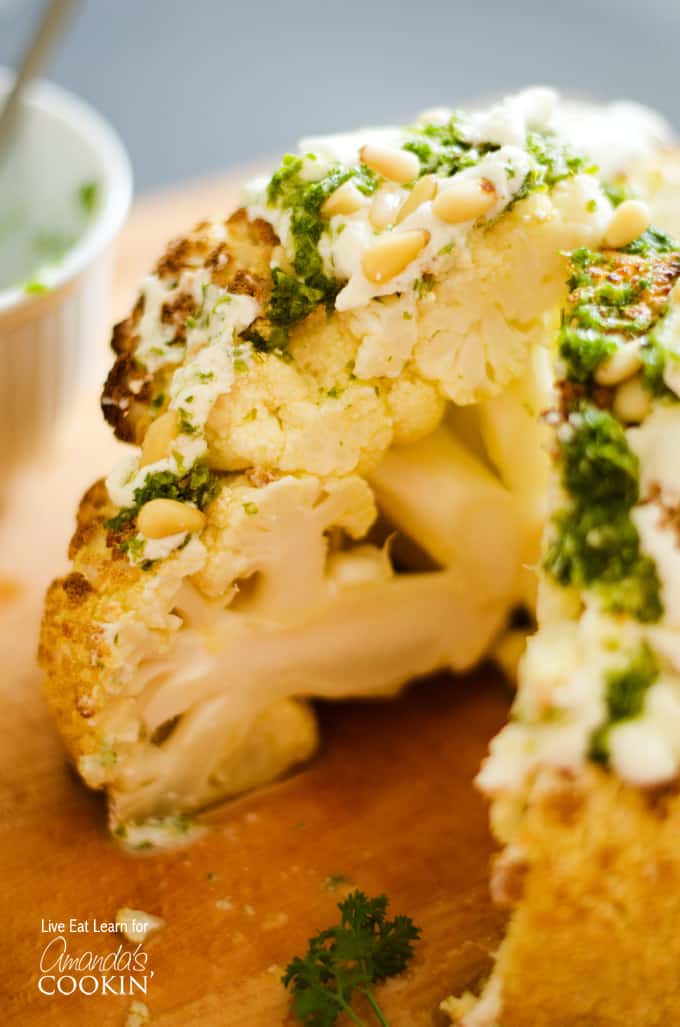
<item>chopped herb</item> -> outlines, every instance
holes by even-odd
[[[626,246],[621,249],[622,253],[637,255],[646,257],[655,254],[664,254],[677,253],[677,246],[667,234],[656,228],[650,226],[646,231]]]
[[[272,269],[272,290],[267,311],[268,318],[275,324],[287,326],[303,319],[320,303],[328,296],[337,294],[337,283],[332,283],[326,288],[320,288],[305,284],[305,281],[287,273],[276,267]]]
[[[252,502],[245,502],[243,505],[244,512],[249,516],[253,516],[258,514],[259,509],[256,503]]]
[[[135,490],[133,506],[121,510],[113,517],[105,522],[105,527],[112,532],[120,532],[134,521],[139,510],[145,503],[157,498],[168,498],[190,503],[202,510],[217,493],[219,486],[219,477],[204,464],[199,462],[186,474],[180,477],[171,471],[161,471],[147,476],[143,485]],[[129,539],[121,545],[130,545]]]
[[[593,173],[596,169],[557,137],[549,133],[529,132],[527,136],[527,149],[529,153],[539,165],[541,169],[535,185],[551,187],[563,180],[579,173]]]
[[[427,272],[414,282],[413,288],[419,298],[421,298],[432,290],[436,283],[435,276]]]
[[[667,354],[658,339],[658,331],[668,310],[668,297],[675,281],[680,275],[680,259],[676,250],[665,252],[649,249],[646,254],[623,251],[607,251],[600,253],[581,248],[570,254],[569,302],[563,314],[558,344],[567,380],[586,387],[589,394],[595,386],[594,375],[601,363],[632,339],[639,341],[644,382],[653,393],[671,395],[662,378]]]
[[[591,740],[590,751],[591,758],[600,762],[606,762],[609,754],[608,736],[612,726],[623,721],[636,718],[643,712],[646,693],[659,675],[658,663],[654,654],[646,643],[642,643],[635,651],[627,667],[610,672],[607,676],[605,696],[607,715],[605,723],[594,732]]]
[[[121,551],[129,554],[135,562],[139,562],[143,559],[145,547],[145,539],[137,535],[133,535],[125,539],[120,543],[119,547]]]
[[[612,182],[602,182],[601,185],[603,191],[614,207],[618,207],[624,201],[631,198],[632,194],[628,187],[620,183]]]
[[[605,609],[614,612],[625,612],[643,622],[658,621],[663,611],[658,574],[654,562],[641,552],[639,535],[629,512],[638,499],[639,466],[637,456],[629,449],[623,427],[611,413],[584,403],[570,415],[570,431],[566,439],[560,442],[558,457],[562,472],[562,483],[569,496],[569,504],[553,517],[554,537],[545,557],[545,568],[561,585],[593,589],[601,596]]]
[[[289,211],[291,236],[294,244],[293,267],[294,275],[287,274],[277,267],[272,270],[272,290],[267,315],[273,324],[287,327],[302,319],[321,302],[329,306],[333,303],[342,283],[326,274],[318,247],[322,235],[329,225],[322,212],[323,203],[340,186],[351,179],[359,190],[366,195],[371,195],[378,186],[377,175],[367,167],[345,168],[338,164],[332,166],[322,178],[312,181],[306,180],[302,175],[304,164],[302,158],[286,154],[280,167],[271,178],[267,190],[268,203]]]
[[[383,895],[370,899],[360,891],[353,891],[338,907],[341,915],[339,924],[327,929],[310,939],[306,954],[291,961],[282,978],[283,985],[293,992],[292,1011],[306,1027],[331,1027],[342,1013],[360,1027],[367,1027],[367,1021],[358,1015],[352,1007],[354,996],[359,994],[367,1002],[378,1023],[385,1027],[390,1027],[374,995],[373,986],[404,971],[413,955],[413,946],[420,936],[420,931],[408,916],[397,916],[391,920],[387,920],[388,899]]]
[[[199,430],[192,422],[190,413],[183,408],[178,409],[179,419],[179,433],[182,434],[193,435]],[[187,402],[194,398],[192,397],[187,399]]]
[[[475,166],[484,154],[497,150],[499,145],[488,143],[474,145],[465,139],[461,132],[461,119],[459,114],[455,114],[443,125],[429,124],[422,127],[416,126],[411,129],[412,137],[403,145],[403,149],[416,155],[420,163],[420,175],[435,173],[449,177],[466,168]]]

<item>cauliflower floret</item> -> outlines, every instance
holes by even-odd
[[[420,302],[415,364],[423,377],[439,382],[447,396],[460,405],[496,396],[506,385],[521,373],[532,350],[546,341],[544,313],[555,309],[566,296],[566,251],[576,246],[599,244],[612,209],[592,176],[580,175],[559,183],[549,194],[539,193],[528,197],[495,224],[472,238],[468,253],[459,258],[453,250],[451,271]]]
[[[328,547],[326,532],[333,528],[342,528],[353,538],[361,538],[368,531],[377,513],[372,491],[364,479],[357,476],[322,480],[317,478],[286,476],[258,488],[241,477],[223,490],[213,504],[209,525],[202,537],[209,553],[204,567],[194,578],[195,583],[210,598],[230,595],[235,588],[235,600],[241,608],[239,582],[246,590],[245,604],[256,608],[261,617],[276,616],[280,621],[294,617],[320,601],[324,587],[324,569]],[[286,568],[304,565],[304,574],[300,574],[294,592],[290,587]],[[248,580],[257,575],[255,586],[248,589]]]
[[[312,377],[302,374],[294,364],[290,364],[275,356],[266,356],[240,375],[231,392],[221,396],[213,408],[208,424],[209,459],[212,466],[221,470],[235,470],[249,467],[272,468],[286,472],[305,472],[324,475],[363,472],[377,462],[392,441],[392,427],[385,399],[373,386],[352,381],[323,391]]]
[[[261,783],[310,755],[318,741],[314,719],[304,703],[305,696],[392,695],[410,679],[442,667],[465,668],[477,660],[502,624],[509,599],[498,580],[491,595],[456,568],[419,574],[396,574],[387,549],[348,541],[366,534],[376,514],[372,491],[362,478],[281,477],[260,482],[239,476],[227,481],[206,509],[206,525],[199,539],[193,535],[186,547],[145,568],[116,557],[106,545],[106,522],[114,511],[102,487],[84,501],[74,548],[74,572],[51,587],[43,629],[41,659],[50,671],[47,692],[81,773],[90,786],[108,789],[114,823],[188,810]]]

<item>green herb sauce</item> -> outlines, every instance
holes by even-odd
[[[561,468],[562,484],[571,502],[553,517],[554,538],[548,548],[544,564],[546,570],[560,585],[592,589],[600,596],[606,611],[627,614],[643,622],[657,622],[663,612],[659,579],[654,562],[641,552],[639,535],[630,514],[639,496],[639,468],[637,456],[629,449],[623,427],[611,413],[584,402],[569,418],[570,431],[559,445],[558,460]]]
[[[119,532],[127,528],[135,519],[142,506],[154,499],[166,498],[193,503],[199,510],[203,509],[217,493],[219,489],[219,477],[204,464],[196,463],[188,473],[181,477],[170,471],[161,471],[147,476],[143,485],[134,491],[134,505],[123,509],[111,519],[105,521],[105,527],[112,532]],[[129,549],[131,540],[125,540],[124,545]]]
[[[607,720],[592,735],[589,753],[591,759],[606,763],[609,755],[609,732],[614,725],[638,717],[643,711],[647,692],[659,675],[659,668],[655,655],[647,644],[643,643],[635,651],[628,666],[622,669],[612,671],[607,675],[605,697],[607,712]]]

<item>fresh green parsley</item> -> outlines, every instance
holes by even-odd
[[[339,905],[340,923],[310,938],[306,955],[293,958],[283,975],[282,983],[293,992],[292,1011],[305,1027],[333,1027],[341,1013],[359,1027],[368,1027],[368,1022],[353,1009],[354,998],[361,995],[372,1012],[376,1022],[383,1027],[390,1026],[375,997],[374,985],[403,972],[413,955],[413,947],[421,933],[408,916],[396,916],[390,921],[387,917],[388,900],[384,894],[370,899],[363,892],[355,890]]]

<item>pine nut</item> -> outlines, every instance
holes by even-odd
[[[183,532],[197,532],[201,530],[205,522],[205,515],[196,508],[187,504],[172,499],[160,498],[149,501],[140,509],[137,520],[137,526],[140,533],[150,539],[158,539]]]
[[[376,230],[380,231],[395,223],[398,210],[402,202],[403,191],[394,185],[385,185],[378,189],[375,194],[369,212],[369,219],[371,224]]]
[[[436,216],[448,224],[459,224],[476,219],[488,212],[496,202],[496,193],[492,184],[484,179],[462,178],[454,182],[443,192],[439,192],[433,204],[433,211]]]
[[[365,204],[366,199],[351,181],[346,181],[327,198],[321,208],[322,214],[329,218],[335,215],[350,215],[358,211]]]
[[[605,246],[618,249],[627,245],[649,228],[651,217],[647,204],[638,200],[627,200],[620,204],[616,209],[610,221],[603,240]]]
[[[638,376],[625,382],[616,389],[613,407],[614,414],[625,424],[638,423],[644,420],[651,408],[651,395],[642,383],[641,378]]]
[[[362,268],[366,278],[375,283],[384,283],[391,280],[403,271],[421,252],[427,244],[430,238],[430,233],[424,230],[413,230],[389,234],[364,252],[362,259]]]
[[[416,178],[420,169],[420,163],[416,155],[410,152],[393,147],[380,144],[367,144],[360,149],[359,154],[361,162],[385,178],[403,184]]]
[[[399,224],[419,207],[423,203],[434,199],[437,192],[437,183],[434,177],[430,175],[426,175],[417,181],[408,197],[404,202],[398,212],[395,223]]]
[[[608,386],[617,385],[636,374],[642,365],[642,360],[640,356],[639,340],[631,340],[623,345],[615,352],[598,366],[594,374],[595,381],[601,385]]]
[[[177,413],[173,410],[168,410],[151,423],[148,427],[143,441],[140,468],[166,458],[170,451],[171,445],[177,434]]]

